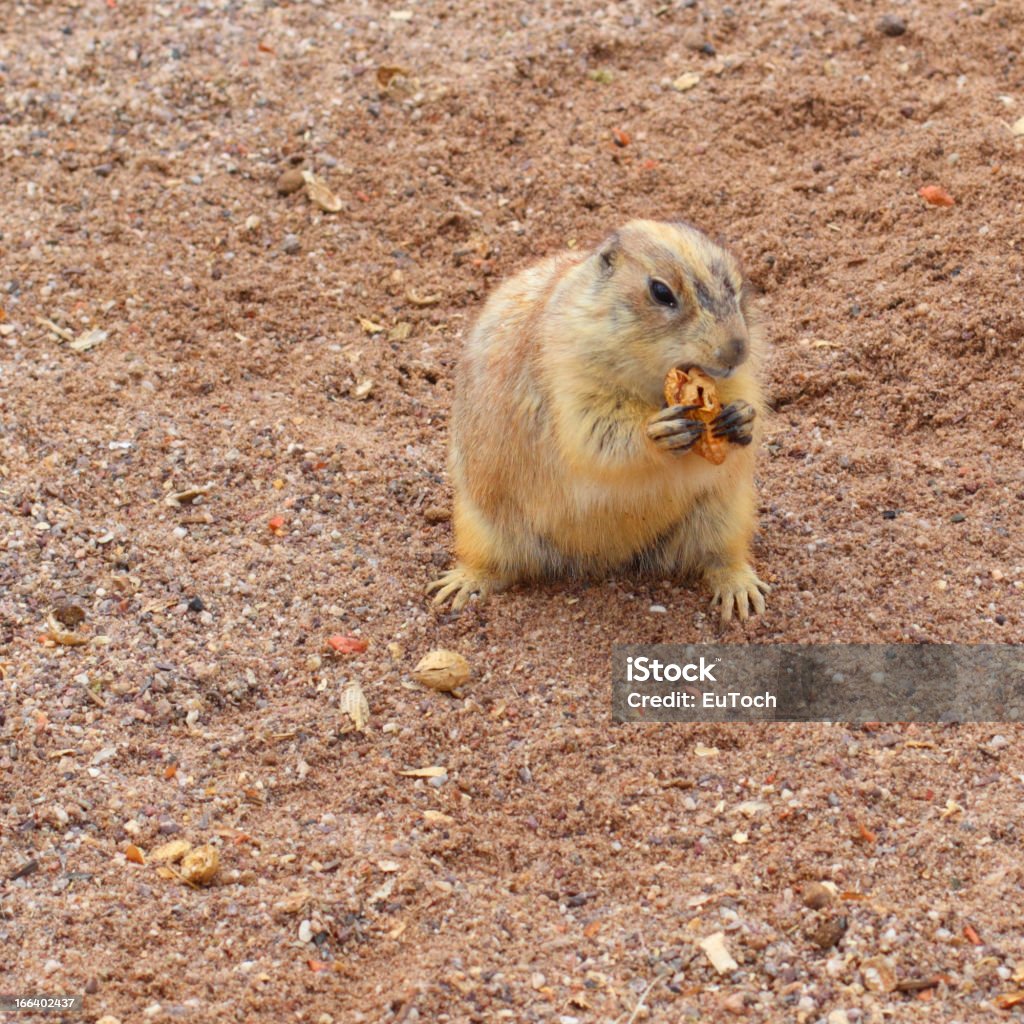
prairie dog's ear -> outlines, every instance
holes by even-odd
[[[621,241],[619,233],[615,232],[604,241],[598,251],[599,263],[601,271],[604,276],[609,276],[612,272],[618,259],[621,247]]]

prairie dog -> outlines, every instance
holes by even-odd
[[[454,487],[455,567],[429,586],[437,605],[451,598],[454,608],[516,582],[562,575],[598,575],[630,565],[676,576],[703,576],[724,621],[762,611],[768,588],[750,567],[749,550],[755,523],[754,461],[762,430],[764,403],[758,376],[763,354],[763,335],[738,264],[730,254],[689,224],[634,220],[589,252],[559,254],[520,272],[494,290],[466,342],[459,367],[451,421],[449,467]],[[731,442],[724,464],[715,466],[689,451],[704,430],[679,406],[664,408],[663,383],[671,368],[698,366],[715,379],[723,409],[711,429]]]

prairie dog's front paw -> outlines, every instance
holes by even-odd
[[[705,424],[700,421],[686,418],[686,414],[695,410],[699,406],[681,406],[675,405],[662,410],[651,417],[647,422],[646,431],[648,438],[662,450],[678,454],[683,454],[689,451],[704,433]]]
[[[771,587],[759,579],[749,565],[744,565],[737,569],[719,570],[711,571],[706,574],[706,580],[713,593],[712,607],[719,606],[721,623],[726,624],[732,619],[734,607],[739,621],[747,621],[752,606],[757,615],[762,615],[765,610],[764,595],[770,592]]]
[[[744,401],[736,401],[724,407],[721,412],[711,424],[711,430],[713,437],[724,438],[734,444],[741,445],[749,445],[753,438],[753,424],[756,414],[754,408]]]

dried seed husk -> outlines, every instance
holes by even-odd
[[[324,181],[309,171],[303,171],[302,175],[305,183],[307,197],[312,203],[324,212],[333,213],[341,212],[343,203],[331,190]]]
[[[89,638],[77,633],[63,629],[51,611],[46,617],[45,622],[48,637],[56,643],[62,646],[82,646],[89,643]]]
[[[724,932],[719,931],[705,938],[698,943],[699,948],[705,953],[712,965],[719,974],[725,974],[736,970],[739,966],[729,952],[725,944],[725,937]]]
[[[471,673],[470,665],[464,657],[456,652],[442,649],[430,652],[419,661],[412,673],[415,680],[432,689],[442,692],[451,692],[468,681]]]
[[[219,853],[216,847],[207,845],[193,849],[182,859],[180,869],[182,878],[187,882],[194,885],[208,885],[216,875],[220,866]]]
[[[348,715],[357,731],[362,732],[367,725],[370,715],[368,702],[359,683],[352,679],[343,688],[340,699],[340,708],[343,714]]]
[[[183,839],[168,841],[150,852],[149,859],[151,863],[176,863],[192,850],[192,843]]]

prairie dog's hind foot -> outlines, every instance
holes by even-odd
[[[450,598],[453,611],[461,610],[475,593],[481,601],[497,590],[501,589],[501,582],[493,577],[475,571],[463,565],[456,566],[429,584],[426,591],[428,595],[436,591],[432,604],[436,606],[443,606]]]
[[[763,615],[765,610],[765,595],[771,591],[771,586],[760,580],[749,565],[744,564],[738,568],[710,572],[705,576],[713,594],[711,603],[713,608],[718,606],[720,610],[720,620],[723,625],[731,621],[735,609],[737,617],[743,623],[749,618],[751,607],[756,614]]]

